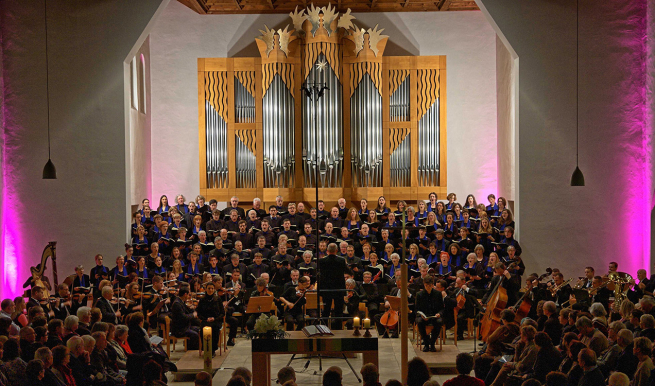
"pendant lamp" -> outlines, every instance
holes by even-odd
[[[580,170],[578,161],[579,155],[579,85],[579,0],[576,0],[576,167],[572,175],[571,180],[571,186],[585,186],[584,176],[581,170]]]
[[[47,110],[48,148],[49,158],[43,170],[42,179],[57,179],[57,175],[55,166],[51,159],[50,152],[50,116],[49,93],[49,77],[48,54],[48,41],[47,18],[47,0],[44,0],[44,6],[45,10],[44,14],[45,26],[45,44],[46,66],[46,88]]]

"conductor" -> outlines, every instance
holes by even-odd
[[[345,281],[344,274],[347,270],[347,265],[344,258],[337,256],[338,248],[335,243],[330,243],[327,248],[327,256],[318,260],[318,264],[320,276],[320,287],[322,298],[324,305],[322,317],[329,318],[330,314],[332,301],[334,301],[334,316],[338,318],[343,316]],[[338,319],[332,323],[332,329],[341,330],[342,322]]]

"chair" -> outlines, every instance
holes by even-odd
[[[437,340],[439,344],[440,348],[439,350],[441,351],[446,338],[446,330],[445,326],[442,326],[441,332],[438,337]],[[418,339],[415,339],[416,346],[419,347],[421,346],[421,338],[419,333],[418,332],[418,328],[416,322],[413,329],[415,331],[413,332],[417,337],[418,335]],[[426,325],[426,334],[430,334],[435,326],[428,325],[427,327]],[[456,331],[455,329],[455,333],[456,335]]]
[[[474,319],[472,318],[468,318],[467,321],[467,334],[468,338],[474,337],[473,336],[475,332],[474,321]]]
[[[187,351],[187,345],[189,338],[187,337],[180,337],[180,338],[173,336],[170,332],[170,323],[171,321],[169,316],[165,316],[165,320],[164,339],[166,343],[167,349],[167,354],[170,358],[170,351],[171,340],[173,345],[173,351],[175,351],[175,346],[178,340],[182,340],[184,347],[184,351]]]

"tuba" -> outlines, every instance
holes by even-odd
[[[634,280],[630,274],[623,272],[613,272],[608,275],[609,282],[615,283],[614,290],[614,302],[612,306],[612,312],[618,312],[621,304],[623,300],[627,298],[626,293],[634,283]]]

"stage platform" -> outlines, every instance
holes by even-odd
[[[433,353],[423,353],[409,340],[409,360],[416,356],[425,359],[432,371],[434,379],[441,383],[455,376],[455,357],[460,352],[473,352],[473,339],[458,341],[458,347],[454,346],[450,333],[442,352]],[[229,380],[234,369],[241,366],[252,369],[251,352],[251,341],[238,337],[236,346],[232,347],[221,356],[214,357],[214,376],[213,380],[215,385],[224,385]],[[385,384],[388,379],[398,379],[400,375],[400,339],[387,339],[379,338],[380,383]],[[202,359],[195,350],[184,354],[181,341],[177,346],[177,351],[171,353],[171,359],[178,367],[178,375],[171,384],[178,386],[192,386],[194,378],[190,375],[202,370]],[[297,383],[304,385],[321,385],[322,373],[319,369],[319,359],[311,359],[306,369],[307,359],[293,361],[292,366],[297,371]],[[343,386],[361,386],[343,359],[335,358],[323,358],[322,363],[323,372],[331,366],[339,366],[343,372]],[[271,376],[275,378],[277,371],[286,365],[292,355],[273,355],[271,361]],[[352,365],[358,372],[362,365],[362,357],[360,353],[354,358],[349,358]],[[169,379],[174,380],[173,374],[169,374]]]
[[[191,382],[197,373],[204,370],[204,364],[203,357],[199,356],[198,350],[191,350],[183,354],[181,358],[175,361],[177,368],[177,372],[172,373],[175,381],[179,381],[188,377]],[[214,373],[220,368],[230,352],[229,350],[220,356],[217,354],[212,360],[212,368]]]

